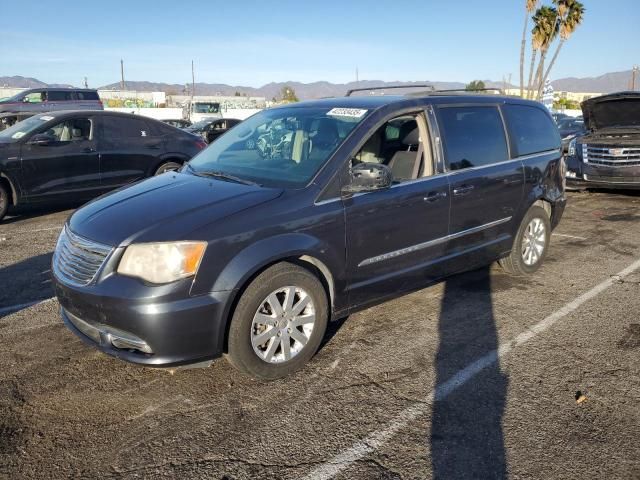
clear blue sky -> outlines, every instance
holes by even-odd
[[[272,81],[317,81],[347,82],[354,79],[357,64],[361,79],[404,80],[444,80],[469,81],[475,78],[501,80],[503,75],[512,74],[512,83],[517,83],[520,39],[524,18],[523,0],[410,1],[346,0],[293,1],[201,0],[175,1],[111,0],[107,2],[55,3],[30,0],[0,2],[0,75],[32,76],[49,83],[68,83],[80,85],[85,74],[93,87],[119,81],[119,59],[124,58],[126,79],[184,83],[190,80],[190,60],[196,62],[196,81],[256,86]],[[563,49],[552,78],[593,76],[612,71],[626,70],[640,62],[640,2],[636,0],[582,0],[587,9],[585,22]]]

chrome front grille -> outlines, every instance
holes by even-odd
[[[620,167],[635,166],[640,166],[640,146],[618,147],[599,146],[595,145],[583,144],[582,147],[583,159],[585,163],[594,165]]]
[[[59,238],[53,258],[53,266],[54,272],[58,278],[69,284],[79,286],[85,286],[91,283],[94,279],[107,258],[114,249],[111,247],[97,243],[74,234],[65,226]]]

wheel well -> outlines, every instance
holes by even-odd
[[[156,164],[153,170],[154,174],[158,169],[161,166],[167,163],[172,162],[182,165],[185,163],[185,160],[179,158],[174,157],[168,158],[163,159]]]
[[[325,293],[330,302],[329,317],[333,309],[335,292],[333,277],[331,273],[324,263],[314,257],[306,255],[298,256],[286,257],[269,263],[260,268],[249,277],[238,290],[233,298],[226,317],[223,350],[226,354],[228,346],[228,339],[230,324],[238,302],[246,289],[256,277],[269,268],[276,264],[286,262],[294,264],[307,270],[318,278],[324,287]]]
[[[14,188],[10,181],[5,177],[1,175],[0,176],[0,184],[1,184],[6,187],[9,197],[9,204],[15,206],[16,204],[16,193]]]
[[[552,212],[553,208],[551,202],[548,201],[544,199],[539,199],[532,205],[538,206],[544,209],[550,219],[551,219],[552,216]]]

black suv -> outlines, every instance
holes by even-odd
[[[263,380],[283,376],[302,366],[318,349],[329,321],[440,280],[446,276],[499,260],[507,271],[527,275],[539,269],[549,247],[551,233],[564,211],[563,168],[558,131],[548,111],[538,102],[488,95],[445,95],[437,92],[420,96],[358,96],[303,102],[260,111],[221,137],[179,171],[162,175],[101,198],[76,211],[63,227],[53,258],[54,285],[66,325],[86,342],[111,355],[140,364],[172,367],[196,363],[205,365],[224,352],[235,367]],[[258,133],[264,148],[248,148],[246,140]]]
[[[89,199],[118,187],[153,175],[180,168],[182,164],[206,147],[202,139],[155,120],[129,114],[100,111],[69,111],[35,115],[0,132],[0,220],[5,216],[9,207],[57,201],[74,202]]]
[[[640,92],[620,92],[590,99],[581,104],[585,125],[588,131],[583,135],[579,135],[569,143],[567,162],[567,184],[574,187],[594,187],[636,189],[640,189]]]
[[[96,90],[90,89],[62,88],[39,88],[26,90],[7,99],[0,101],[0,130],[38,113],[65,110],[103,110],[103,105]]]

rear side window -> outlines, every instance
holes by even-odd
[[[438,112],[441,126],[446,159],[450,170],[456,170],[498,163],[509,159],[507,144],[501,115],[497,107],[489,106],[474,106],[470,107],[441,107]]]
[[[47,97],[48,101],[70,101],[72,100],[72,96],[71,92],[59,91],[50,91],[48,92],[47,93]]]
[[[560,139],[558,129],[550,116],[545,113],[542,109],[531,106],[523,105],[512,105],[508,104],[503,107],[509,128],[511,137],[519,156],[528,155],[560,148]]]
[[[78,99],[79,100],[91,100],[98,101],[99,99],[98,93],[94,91],[81,91],[77,92],[76,91],[76,95]]]
[[[120,117],[116,116],[104,116],[103,121],[104,137],[112,140],[116,140],[119,138],[137,138],[154,136],[145,121],[141,119]]]

